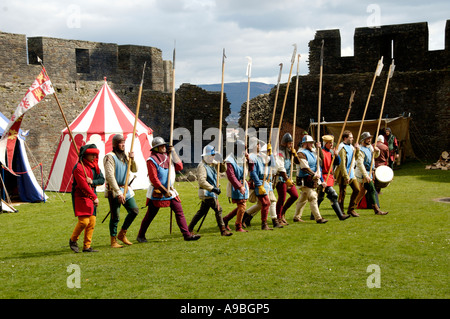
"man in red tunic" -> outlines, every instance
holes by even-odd
[[[94,144],[84,145],[80,150],[80,157],[79,161],[75,166],[73,170],[72,203],[75,215],[78,219],[78,222],[69,241],[69,247],[78,254],[79,250],[77,243],[80,234],[84,231],[84,237],[83,252],[96,252],[97,250],[92,249],[91,245],[93,233],[96,222],[96,208],[99,203],[95,190],[96,185],[103,184],[104,179],[98,165],[98,157],[99,151]],[[99,179],[101,182],[94,182]]]
[[[341,209],[338,202],[338,196],[336,192],[333,187],[334,185],[333,167],[330,171],[331,164],[334,156],[336,157],[332,165],[340,165],[340,158],[338,154],[333,145],[334,139],[333,135],[323,135],[322,138],[324,145],[321,149],[322,156],[318,155],[322,160],[322,166],[321,164],[322,174],[322,183],[318,189],[318,207],[323,200],[325,195],[325,193],[330,201],[333,209],[340,220],[344,220],[350,217],[350,215],[345,215]],[[328,171],[330,173],[328,176]]]
[[[177,192],[174,188],[175,176],[175,171],[181,171],[184,165],[178,156],[172,146],[168,146],[162,137],[154,137],[152,144],[152,148],[150,156],[147,162],[148,173],[151,184],[147,193],[147,205],[148,209],[146,214],[142,221],[140,229],[137,238],[137,242],[147,242],[145,235],[147,230],[160,208],[169,207],[173,210],[177,224],[183,236],[186,241],[198,240],[201,236],[197,234],[192,234],[189,230],[183,211],[180,199]],[[171,171],[169,175],[169,165],[171,165]],[[169,154],[171,154],[171,158],[169,162]]]

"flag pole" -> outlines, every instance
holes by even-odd
[[[389,69],[389,70],[385,87],[385,89],[380,113],[377,128],[377,132],[375,136],[375,140],[379,133],[381,121],[385,103],[386,96],[389,84],[390,77],[391,78],[392,78],[395,67],[394,60],[393,58]],[[372,167],[374,160],[374,156],[375,152],[376,151],[372,152],[372,156],[370,164],[370,168],[369,177],[372,175],[372,171],[373,167]],[[376,147],[376,139],[375,141],[374,143]]]
[[[136,112],[135,117],[133,132],[131,144],[130,153],[133,152],[135,138],[136,130],[138,119],[141,99],[143,86],[144,76],[146,66],[146,62],[145,60],[143,68],[142,77],[139,90],[138,97]],[[128,182],[130,173],[131,161],[130,161],[127,166],[126,179],[125,178],[124,192],[124,196],[126,200],[126,196],[128,189]]]
[[[299,68],[300,54],[298,54],[297,63],[297,71],[296,86],[295,90],[294,107],[293,126],[293,146],[295,150],[295,145],[296,127],[297,109],[298,105],[297,104],[298,94],[299,74]],[[291,159],[290,176],[291,181],[293,177],[293,154],[291,154]]]
[[[64,121],[69,134],[71,140],[76,152],[76,153],[79,158],[79,151],[74,138],[68,122],[58,98],[56,92],[54,92],[53,95],[56,101]],[[37,58],[38,62],[42,65],[42,69],[47,77],[48,78],[50,79],[45,68],[42,60],[38,56]],[[85,167],[82,161],[80,161],[81,165],[82,165],[85,176],[87,179],[87,174],[85,168]]]
[[[172,77],[172,92],[171,109],[171,113],[170,132],[169,147],[172,147],[173,141],[174,120],[175,106],[175,69],[176,49],[174,44],[173,54]],[[169,165],[168,172],[167,190],[170,192],[170,185],[171,177],[172,165],[171,160],[172,162],[172,150],[171,150],[168,156]],[[172,207],[170,210],[170,234],[172,234],[172,230],[173,212]]]

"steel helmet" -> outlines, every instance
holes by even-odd
[[[203,154],[200,156],[211,156],[216,154],[215,149],[213,146],[209,145],[208,145],[203,148]]]
[[[302,144],[305,143],[314,142],[313,138],[309,135],[305,135],[302,140]]]
[[[155,148],[162,145],[167,145],[167,144],[162,137],[155,137],[152,141],[152,148]]]

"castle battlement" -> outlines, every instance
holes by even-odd
[[[384,65],[390,65],[393,53],[397,71],[403,72],[414,71],[442,70],[450,67],[449,51],[450,41],[450,20],[447,19],[445,31],[445,50],[430,51],[428,47],[429,39],[428,25],[426,22],[370,27],[356,28],[354,35],[354,56],[341,57],[341,39],[339,30],[321,30],[317,31],[313,40],[309,42],[309,66],[310,74],[318,74],[320,70],[320,57],[322,40],[324,40],[324,55],[323,70],[324,74],[341,74],[374,72],[378,61],[383,56]]]
[[[0,78],[4,81],[29,81],[35,77],[40,66],[37,60],[38,55],[42,60],[53,81],[69,80],[74,81],[101,81],[105,76],[110,81],[122,84],[139,84],[141,80],[142,70],[145,60],[147,65],[144,81],[146,88],[156,91],[166,92],[170,91],[172,80],[171,70],[173,62],[162,60],[162,50],[157,48],[133,45],[119,45],[112,43],[107,43],[44,37],[26,37],[25,35],[0,32],[0,46],[2,53],[0,57]]]

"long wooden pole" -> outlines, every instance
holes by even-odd
[[[225,53],[225,49],[223,49],[222,64],[221,86],[220,105],[219,123],[218,142],[218,153],[222,155],[222,148],[223,144],[222,139],[222,130],[223,112],[224,90],[224,78],[225,60],[226,56]],[[219,187],[220,178],[220,163],[218,163],[217,168],[217,179],[216,186]]]
[[[69,134],[71,140],[76,152],[76,153],[79,158],[79,151],[74,138],[68,122],[58,98],[56,92],[54,92],[53,95],[56,101],[64,121]],[[42,60],[38,57],[38,61],[41,65],[44,72],[46,76],[50,79],[43,64]],[[81,160],[80,164],[81,163],[85,176],[87,179],[87,174],[83,163]]]
[[[320,133],[321,113],[321,107],[322,89],[323,69],[324,48],[324,40],[322,40],[321,45],[320,64],[319,86],[318,106],[318,117],[317,136],[317,142],[320,142]],[[318,164],[317,167],[318,169]]]
[[[278,97],[280,84],[283,64],[281,63],[279,64],[280,68],[277,83],[274,105],[272,115],[271,125],[269,133],[268,141],[268,145],[272,143],[272,136],[274,123],[276,112]],[[269,159],[266,160],[264,171],[264,181],[266,180],[268,175],[268,171],[267,167],[269,162]]]
[[[248,141],[248,129],[249,111],[250,91],[250,85],[252,62],[252,58],[247,56],[248,61],[247,70],[248,83],[247,88],[246,117],[245,121],[244,142],[245,147],[244,152],[248,151],[247,150],[248,144],[247,139]],[[247,173],[247,163],[244,155],[243,166],[244,170],[243,179],[244,179],[243,184],[244,185]]]
[[[374,85],[377,77],[380,76],[383,66],[383,55],[378,62],[376,70],[374,74],[371,86],[366,103],[359,129],[358,133],[357,138],[355,141],[355,143],[359,144],[359,141],[366,114],[371,97]],[[350,169],[351,171],[353,169],[355,154],[355,150],[352,155]]]
[[[295,150],[295,145],[296,127],[297,110],[298,104],[297,105],[298,98],[298,94],[299,74],[299,68],[300,54],[298,54],[297,59],[297,69],[296,86],[295,91],[294,106],[293,125],[293,146]],[[290,176],[291,181],[293,177],[293,154],[291,154],[291,159]]]
[[[169,142],[169,146],[172,147],[173,141],[174,120],[175,106],[175,66],[176,50],[174,46],[173,55],[172,76],[172,91],[171,112],[170,134]],[[167,190],[170,192],[170,185],[171,177],[172,165],[171,160],[172,162],[172,151],[171,151],[168,156],[169,165],[168,172]],[[172,232],[172,230],[173,212],[171,207],[170,212],[170,235]]]
[[[354,99],[355,91],[352,91],[351,96],[349,102],[349,106],[347,112],[342,129],[341,130],[336,146],[337,146],[340,144],[343,133],[343,132],[345,129],[346,125]],[[325,181],[325,187],[326,187],[328,180],[329,176],[330,176],[334,161],[336,157],[337,156],[332,156],[332,160],[327,174],[327,177]]]
[[[142,94],[144,77],[146,65],[146,62],[144,62],[142,77],[139,90],[138,97],[137,105],[134,124],[133,132],[130,150],[130,153],[133,152],[137,125],[140,107],[141,98]],[[131,164],[131,159],[129,163],[128,162],[124,189],[124,195],[126,201],[126,196],[128,189],[128,184],[130,172]]]
[[[392,62],[390,66],[388,74],[383,98],[377,127],[377,131],[375,137],[375,146],[376,144],[376,139],[379,133],[381,121],[385,103],[390,78],[392,78],[395,66],[394,61],[392,58]],[[372,176],[372,172],[375,152],[372,152],[372,156],[370,164],[370,169],[369,176],[370,178]]]
[[[284,99],[281,113],[279,121],[277,136],[275,143],[275,146],[273,150],[276,151],[278,147],[279,140],[279,136],[283,119],[286,104],[291,78],[293,66],[295,62],[295,58],[297,50],[297,45],[293,43],[294,49],[291,59],[291,63],[290,70],[287,83]]]

